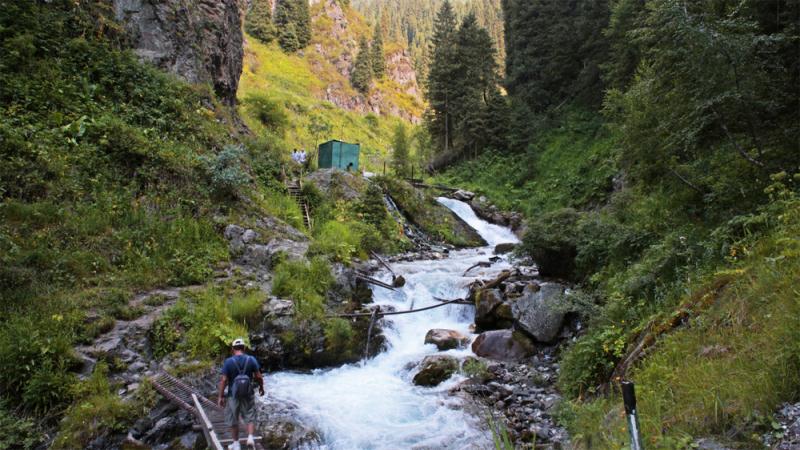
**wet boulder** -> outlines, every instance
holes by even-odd
[[[432,355],[426,357],[421,363],[419,372],[414,376],[413,381],[414,385],[429,387],[436,386],[449,378],[459,370],[459,363],[457,359],[451,356],[445,355]]]
[[[462,348],[469,344],[470,338],[454,330],[442,329],[432,329],[425,335],[425,344],[434,344],[440,351]]]
[[[533,343],[526,336],[519,332],[510,330],[494,330],[481,333],[472,345],[472,349],[475,354],[479,356],[495,360],[510,361],[516,361],[531,356],[535,350]]]
[[[562,297],[565,292],[565,286],[558,283],[544,283],[540,285],[532,283],[523,290],[523,295],[512,303],[512,312],[516,327],[540,342],[551,343],[556,339],[564,323],[566,312],[560,305]]]
[[[513,243],[500,243],[495,246],[494,250],[494,254],[498,255],[503,254],[509,253],[515,249],[517,244]]]
[[[475,313],[475,322],[476,326],[479,331],[507,328],[511,327],[512,323],[510,318],[505,318],[499,317],[497,313],[504,301],[500,289],[482,289],[475,292],[474,299],[476,308]]]
[[[454,199],[466,202],[470,202],[475,196],[475,193],[469,191],[463,190],[457,190],[451,195]]]

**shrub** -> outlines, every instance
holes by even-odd
[[[31,450],[38,447],[41,443],[43,435],[37,430],[34,422],[30,419],[18,416],[9,411],[4,403],[0,402],[0,449],[14,449]]]
[[[264,127],[274,133],[281,135],[289,123],[287,114],[283,106],[276,101],[263,94],[258,94],[254,93],[245,97],[244,104],[252,116],[256,118]]]
[[[249,176],[245,170],[244,163],[246,156],[246,151],[244,147],[240,145],[227,145],[215,156],[206,156],[201,159],[210,178],[212,189],[219,195],[236,198],[241,189],[251,181]]]
[[[131,406],[123,402],[121,398],[111,391],[111,387],[107,379],[108,367],[100,362],[96,367],[91,377],[86,381],[76,385],[74,394],[77,400],[69,409],[60,426],[58,434],[52,445],[52,449],[66,449],[83,448],[94,439],[106,433],[118,433],[126,430],[134,416]]]
[[[359,255],[361,248],[360,244],[363,234],[361,233],[357,224],[353,222],[341,222],[332,220],[323,224],[319,229],[312,244],[309,248],[309,255],[324,255],[329,257],[336,261],[348,264],[352,257]]]
[[[187,319],[188,327],[185,340],[183,344],[189,353],[197,357],[206,357],[213,358],[227,353],[233,340],[237,338],[248,338],[248,332],[245,326],[234,321],[230,316],[227,299],[224,293],[214,289],[208,289],[196,294],[191,295],[192,301]]]
[[[333,318],[325,321],[324,326],[325,344],[326,350],[337,354],[348,353],[351,351],[351,343],[354,333],[350,324],[347,320],[340,318]]]
[[[254,326],[261,318],[261,309],[263,302],[263,295],[260,290],[253,290],[248,292],[239,294],[232,297],[229,307],[230,315],[234,321],[244,324],[249,327]]]
[[[324,259],[318,257],[312,259],[310,263],[299,261],[284,261],[275,268],[273,282],[272,293],[277,296],[293,299],[298,319],[315,318],[320,318],[324,312],[324,296],[334,281],[328,262]]]

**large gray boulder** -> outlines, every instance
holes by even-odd
[[[122,23],[131,46],[139,58],[195,84],[211,84],[222,101],[229,105],[235,104],[238,85],[243,66],[243,39],[240,7],[238,0],[202,0],[191,2],[180,0],[113,0],[113,7],[116,19]]]
[[[565,286],[558,283],[544,283],[540,285],[531,282],[524,290],[522,296],[512,303],[511,310],[516,327],[531,336],[539,342],[550,343],[554,341],[560,332],[564,322],[566,311],[559,304],[565,291]]]
[[[441,351],[443,351],[460,348],[464,347],[469,344],[470,338],[454,330],[442,329],[432,329],[425,335],[425,344],[434,344]]]
[[[457,359],[451,356],[445,355],[432,355],[426,357],[420,365],[420,371],[413,377],[413,384],[420,386],[432,387],[437,385],[451,377],[459,368],[459,363]]]
[[[472,347],[473,352],[479,356],[495,360],[510,361],[516,361],[531,356],[535,350],[533,343],[528,338],[518,331],[506,330],[492,330],[480,334],[477,339],[473,342]]]

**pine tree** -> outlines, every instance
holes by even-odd
[[[311,29],[310,14],[307,0],[278,0],[275,12],[275,26],[277,29],[278,41],[282,48],[287,52],[294,52],[308,45],[311,39]]]
[[[298,39],[300,44],[300,48],[304,48],[310,44],[312,36],[312,30],[311,19],[308,0],[296,0],[295,12],[295,16],[294,16]]]
[[[399,123],[395,129],[394,135],[392,141],[393,152],[392,155],[392,164],[396,175],[400,177],[407,177],[410,169],[410,159],[409,142],[406,128],[403,123]]]
[[[271,42],[275,36],[275,29],[272,23],[271,6],[269,0],[253,0],[252,6],[245,19],[245,31],[261,42],[266,44]]]
[[[361,93],[366,94],[369,90],[372,77],[372,64],[369,44],[366,38],[363,36],[360,42],[359,49],[353,69],[351,73],[351,83],[353,87]]]
[[[289,23],[280,28],[278,34],[278,40],[279,44],[284,51],[291,53],[295,52],[301,48],[294,23]]]
[[[430,106],[430,112],[426,117],[427,126],[432,136],[441,150],[448,152],[452,143],[453,120],[452,116],[453,80],[456,70],[455,47],[456,18],[449,0],[445,0],[436,17],[432,42],[432,58],[427,83],[427,96]]]
[[[381,24],[376,25],[373,40],[371,46],[372,69],[375,79],[380,79],[384,77],[386,71],[386,67],[384,54],[382,32]]]

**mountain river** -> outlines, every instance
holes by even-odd
[[[309,374],[282,372],[267,377],[266,384],[270,396],[295,404],[301,419],[321,433],[322,449],[392,449],[476,449],[493,448],[491,435],[485,417],[476,417],[463,409],[463,401],[455,396],[448,395],[447,391],[462,379],[458,375],[434,388],[424,388],[413,385],[414,365],[428,355],[442,353],[463,356],[471,354],[469,349],[439,352],[434,345],[423,343],[427,331],[434,328],[453,329],[470,336],[469,327],[473,320],[473,306],[451,305],[418,313],[386,317],[384,330],[389,348],[374,358],[333,369],[319,370]],[[379,287],[373,287],[375,304],[392,306],[399,311],[439,304],[433,297],[449,299],[466,297],[470,283],[477,279],[489,279],[510,266],[505,257],[488,268],[475,268],[462,277],[467,268],[492,256],[494,245],[519,241],[509,229],[491,224],[478,218],[467,203],[440,197],[439,202],[449,208],[470,225],[487,241],[488,247],[453,251],[446,258],[438,260],[418,260],[393,264],[394,273],[403,275],[407,282],[403,288],[393,292]],[[391,283],[391,275],[385,270],[374,277]]]

